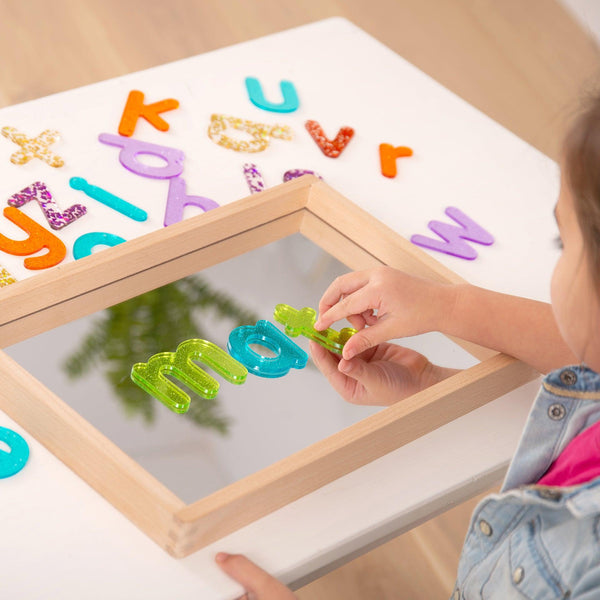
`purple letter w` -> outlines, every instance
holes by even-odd
[[[456,207],[448,207],[444,213],[461,226],[430,220],[428,227],[444,241],[434,239],[420,235],[414,235],[410,238],[412,243],[423,247],[473,261],[477,256],[477,251],[463,240],[475,242],[484,245],[492,245],[495,239],[485,230]]]

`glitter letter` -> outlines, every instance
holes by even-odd
[[[36,137],[30,139],[13,127],[6,126],[1,129],[2,135],[20,146],[21,149],[12,154],[10,159],[13,164],[25,164],[34,158],[42,160],[53,167],[62,167],[64,163],[63,159],[59,156],[50,151],[49,146],[59,139],[59,132],[52,130],[46,130]]]
[[[349,143],[354,134],[354,130],[350,127],[341,127],[334,140],[330,141],[326,136],[318,121],[308,120],[305,124],[306,129],[325,155],[331,158],[337,158]]]
[[[20,207],[30,201],[37,201],[43,213],[51,228],[55,230],[59,230],[86,214],[87,210],[86,207],[80,204],[75,204],[61,212],[58,206],[44,183],[40,182],[36,182],[13,195],[7,200],[9,205],[15,207]]]
[[[216,143],[226,148],[239,152],[257,152],[264,151],[268,146],[270,141],[270,137],[286,140],[292,140],[292,135],[291,130],[288,126],[270,125],[219,114],[212,114],[208,132],[209,137]],[[251,135],[253,139],[250,141],[242,141],[234,139],[224,134],[224,132],[228,127],[245,132]]]

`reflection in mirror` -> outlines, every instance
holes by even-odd
[[[9,347],[5,351],[106,436],[188,504],[265,467],[376,412],[380,408],[355,406],[343,401],[309,360],[307,367],[277,379],[265,379],[249,374],[244,385],[233,385],[213,373],[221,387],[215,399],[200,398],[177,380],[172,380],[192,397],[189,412],[177,415],[130,380],[131,366],[161,352],[173,352],[182,341],[201,337],[225,349],[231,329],[263,319],[274,322],[273,313],[276,304],[317,308],[321,295],[334,278],[350,270],[298,233],[129,300]],[[461,369],[472,365],[477,361],[442,335],[430,334],[401,341],[405,345],[423,353],[436,363]],[[293,340],[308,352],[308,341],[301,336]],[[268,349],[257,347],[258,351],[268,356]],[[337,330],[350,324],[337,323]]]

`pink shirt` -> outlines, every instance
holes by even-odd
[[[556,486],[569,486],[581,484],[600,476],[600,420],[573,438],[537,483],[541,485]]]

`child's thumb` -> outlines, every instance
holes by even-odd
[[[369,363],[359,358],[355,358],[350,361],[343,359],[339,362],[338,369],[349,377],[355,380],[363,386],[367,392],[371,392],[381,386],[381,374],[379,370]]]
[[[221,567],[224,572],[243,586],[249,596],[258,600],[293,600],[297,597],[286,586],[242,555],[231,555],[224,553],[219,553],[216,557],[217,564]]]
[[[364,328],[351,336],[344,346],[342,355],[344,359],[349,360],[365,351],[391,339],[393,336],[389,334],[387,326],[383,323],[378,323],[372,326]]]

